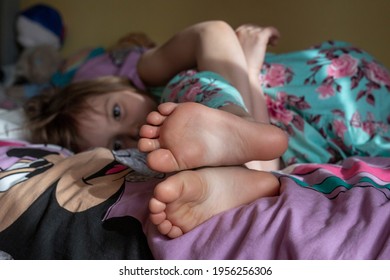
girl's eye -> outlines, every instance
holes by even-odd
[[[121,115],[121,107],[120,109],[119,105],[116,104],[113,109],[113,115],[114,119],[119,120]]]
[[[117,151],[118,150],[122,149],[122,145],[121,141],[117,140],[116,140],[113,145],[113,150]]]

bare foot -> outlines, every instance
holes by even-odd
[[[248,69],[252,69],[257,75],[259,73],[263,64],[267,48],[268,44],[269,45],[275,46],[280,36],[279,32],[276,28],[271,26],[267,27],[261,27],[254,25],[246,24],[240,26],[236,29],[236,33],[242,48],[248,65]]]
[[[188,102],[180,104],[166,103],[159,105],[158,110],[149,114],[147,118],[148,125],[144,125],[141,129],[138,147],[142,152],[148,152],[147,161],[149,167],[160,172],[171,172],[208,166],[241,165],[253,160],[270,160],[280,157],[286,149],[288,140],[285,132],[275,126],[246,120],[235,115],[221,110],[209,108],[200,104]]]
[[[168,178],[156,186],[154,193],[154,197],[150,200],[149,206],[151,222],[156,225],[160,233],[166,235],[171,238],[175,238],[180,236],[196,227],[210,218],[224,211],[244,204],[248,204],[261,197],[273,196],[279,194],[279,181],[272,173],[250,170],[244,167],[236,167],[218,167],[206,168],[195,170],[182,171]]]

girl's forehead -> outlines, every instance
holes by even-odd
[[[88,97],[85,101],[85,105],[82,111],[82,114],[88,115],[105,114],[106,112],[106,108],[109,101],[109,94],[105,94],[103,95],[94,96]]]
[[[130,97],[138,96],[139,94],[133,92],[129,90],[124,90],[120,91],[108,92],[100,94],[87,97],[86,100],[87,103],[96,105],[101,104],[106,104],[109,100],[126,99]]]
[[[90,105],[101,105],[106,103],[110,96],[110,93],[106,93],[108,94],[97,95],[91,96],[86,98],[85,102]]]

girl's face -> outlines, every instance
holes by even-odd
[[[85,150],[97,147],[105,147],[114,150],[137,147],[140,127],[145,124],[147,115],[152,111],[156,109],[157,105],[155,101],[149,96],[133,92],[129,90],[115,92],[104,94],[87,99],[86,102],[93,109],[83,112],[80,116],[79,135],[83,143],[78,143],[81,150]]]

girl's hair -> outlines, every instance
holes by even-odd
[[[71,150],[76,153],[80,151],[79,144],[81,140],[79,136],[79,122],[78,118],[82,112],[91,109],[86,101],[89,98],[99,95],[126,90],[139,91],[134,88],[127,79],[123,79],[118,77],[108,76],[92,80],[82,81],[73,83],[62,89],[53,89],[43,92],[39,95],[32,98],[25,103],[24,108],[26,116],[26,126],[30,133],[29,142],[43,144],[55,144]]]

